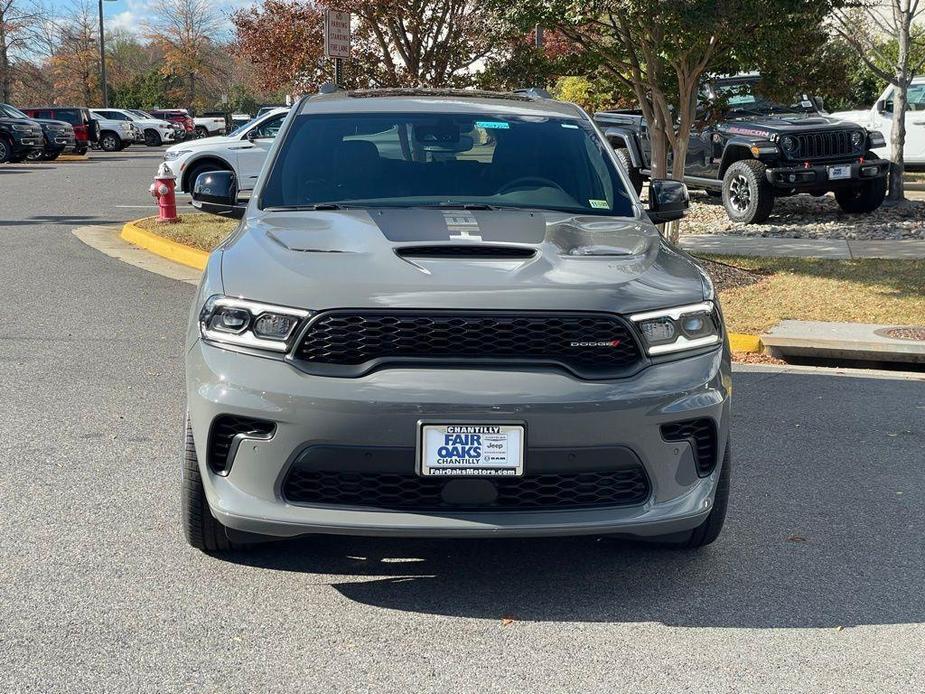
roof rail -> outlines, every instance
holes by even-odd
[[[552,95],[545,89],[537,87],[531,87],[527,88],[518,88],[513,90],[513,93],[537,100],[544,99],[553,99]]]

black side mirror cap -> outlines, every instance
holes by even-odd
[[[687,213],[689,209],[689,195],[687,187],[683,182],[667,179],[652,179],[649,183],[649,206],[647,211],[650,219],[654,224],[661,224],[682,219]]]
[[[192,194],[192,205],[203,212],[236,219],[241,219],[244,215],[247,205],[238,205],[238,188],[235,173],[228,171],[212,171],[200,174],[196,177]]]
[[[884,100],[878,100],[876,103],[875,107],[877,112],[880,113],[884,113],[886,110],[886,105]]]

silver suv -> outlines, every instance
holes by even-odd
[[[303,99],[287,116],[248,203],[239,206],[233,172],[202,173],[194,185],[193,204],[206,211],[242,218],[240,226],[211,256],[193,307],[186,356],[188,408],[182,496],[184,529],[191,545],[219,552],[256,539],[311,534],[474,537],[598,534],[664,540],[691,547],[706,545],[719,535],[726,511],[730,468],[729,445],[730,359],[720,311],[709,277],[692,258],[663,241],[654,224],[683,217],[688,203],[683,183],[651,181],[648,209],[643,208],[612,151],[588,115],[574,105],[528,95],[459,91],[388,90],[326,93]]]

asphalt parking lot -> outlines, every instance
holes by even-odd
[[[154,212],[147,188],[162,151],[135,148],[113,155],[94,153],[88,162],[0,166],[0,407],[6,427],[0,450],[0,692],[538,691],[728,691],[909,692],[925,690],[925,386],[920,375],[742,366],[735,373],[733,489],[727,527],[717,543],[696,554],[598,540],[444,541],[320,538],[276,543],[221,560],[187,547],[178,526],[179,452],[183,411],[182,336],[194,288],[121,263],[84,245],[70,232],[80,225],[117,223]]]

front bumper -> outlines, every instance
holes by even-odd
[[[11,143],[13,156],[24,156],[36,150],[44,150],[45,146],[44,136],[41,134],[33,135],[31,134],[19,137],[14,133]]]
[[[766,178],[771,185],[778,189],[815,190],[832,190],[842,187],[855,185],[860,182],[883,178],[888,174],[890,161],[881,159],[871,159],[871,160],[840,162],[809,165],[796,165],[788,167],[775,167],[766,169]],[[850,178],[830,179],[830,168],[835,167],[845,167],[850,166]]]
[[[725,348],[672,362],[651,366],[630,379],[593,383],[551,371],[499,371],[472,369],[384,369],[359,378],[333,378],[308,375],[283,362],[226,350],[198,341],[187,354],[188,407],[205,489],[213,515],[227,527],[246,532],[283,537],[312,533],[365,535],[481,537],[604,534],[646,537],[682,532],[701,524],[711,508],[722,461],[708,476],[698,477],[691,444],[665,441],[660,434],[660,424],[708,416],[716,422],[718,450],[723,451],[728,433],[730,382],[729,356]],[[586,509],[411,512],[352,506],[294,504],[283,498],[282,483],[292,462],[311,446],[349,446],[367,450],[414,447],[418,421],[525,422],[527,434],[525,473],[530,471],[531,452],[617,446],[630,450],[643,466],[651,484],[647,501],[636,505]],[[275,421],[277,430],[268,440],[249,439],[239,446],[227,476],[214,475],[206,462],[209,431],[215,417],[224,413]]]

